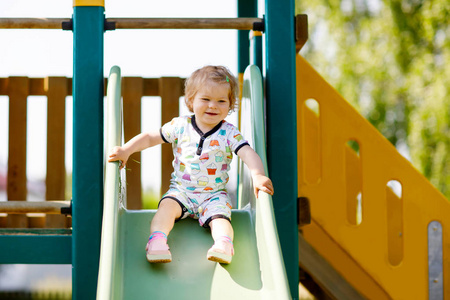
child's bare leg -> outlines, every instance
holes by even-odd
[[[152,263],[164,263],[171,262],[172,258],[167,242],[167,236],[173,228],[175,220],[181,216],[182,211],[179,204],[175,201],[169,198],[166,198],[161,201],[159,208],[152,221],[150,230],[151,234],[146,247],[147,254],[146,255],[148,261]]]
[[[227,219],[220,218],[216,219],[215,219],[210,222],[211,234],[214,240],[214,241],[218,241],[220,239],[224,236],[228,236],[232,242],[234,237],[234,232],[231,224]]]
[[[160,231],[168,235],[173,228],[176,219],[180,218],[182,211],[180,206],[177,202],[170,198],[164,198],[161,202],[157,211],[151,223],[150,232],[152,233],[156,231]]]
[[[214,240],[214,245],[209,250],[207,256],[208,260],[227,264],[231,263],[232,257],[234,254],[233,244],[234,232],[230,222],[227,219],[219,218],[210,222],[211,233]]]

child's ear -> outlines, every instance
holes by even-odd
[[[229,99],[230,104],[229,109],[229,114],[230,114],[236,109],[237,103],[236,98],[233,104],[233,102],[232,99]]]
[[[193,112],[193,99],[191,98],[185,98],[185,102],[186,106],[190,112]]]

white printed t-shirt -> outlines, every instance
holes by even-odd
[[[233,155],[242,147],[249,144],[242,136],[238,129],[233,125],[224,120],[207,133],[203,133],[196,124],[195,119],[195,115],[178,117],[163,125],[160,131],[161,136],[166,143],[172,143],[174,158],[173,164],[174,170],[172,174],[171,185],[175,185],[180,189],[188,193],[209,193],[226,189],[226,184],[229,180],[228,172]]]

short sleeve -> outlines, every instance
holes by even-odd
[[[249,145],[248,141],[246,140],[235,126],[229,123],[228,124],[228,132],[229,130],[228,139],[228,143],[231,150],[233,152],[236,154],[239,149],[246,145]]]
[[[161,127],[160,132],[162,139],[167,143],[173,143],[177,138],[177,133],[180,132],[180,128],[182,125],[179,117],[175,118],[174,118],[169,122],[165,124]]]

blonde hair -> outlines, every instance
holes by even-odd
[[[228,96],[230,103],[229,112],[232,112],[236,108],[239,88],[236,78],[232,74],[226,67],[222,66],[213,66],[209,65],[201,68],[193,72],[190,77],[186,80],[185,85],[185,101],[186,105],[190,112],[193,112],[193,101],[196,94],[199,90],[202,85],[206,84],[207,81],[211,81],[217,83],[223,84],[228,83],[230,87]]]

